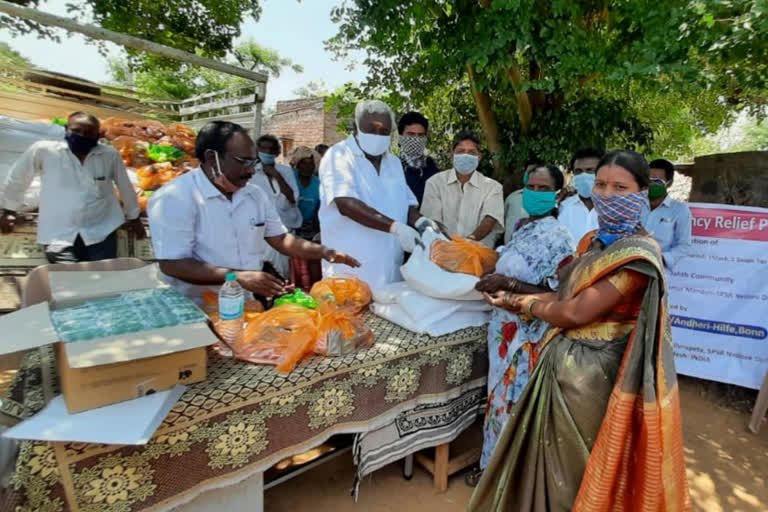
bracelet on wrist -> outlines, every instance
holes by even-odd
[[[534,306],[538,303],[539,303],[543,302],[539,299],[534,299],[530,300],[526,308],[526,313],[531,317],[535,317],[535,315],[533,311]]]

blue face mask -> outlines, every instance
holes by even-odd
[[[523,190],[523,207],[530,216],[541,216],[546,214],[553,210],[556,206],[556,197],[557,193],[554,191],[534,191],[527,188]]]
[[[594,187],[595,179],[595,174],[591,174],[586,172],[573,176],[573,184],[577,191],[580,197],[587,198],[592,198],[592,191]]]
[[[274,165],[276,160],[276,156],[268,153],[258,152],[258,156],[260,161],[265,165]]]

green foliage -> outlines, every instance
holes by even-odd
[[[119,84],[134,88],[140,94],[150,99],[180,100],[203,94],[249,85],[251,82],[245,79],[207,69],[176,63],[169,64],[166,59],[148,57],[143,65],[133,68],[130,59],[109,59],[109,66],[113,81]],[[287,67],[299,73],[303,69],[287,58],[282,58],[276,50],[260,46],[255,41],[249,40],[237,46],[232,52],[233,56],[229,59],[233,64],[278,76],[283,69]]]
[[[28,68],[32,67],[31,61],[12,48],[10,45],[4,42],[0,42],[0,64],[14,66],[24,68]]]
[[[248,19],[258,20],[261,14],[260,0],[168,0],[164,1],[150,0],[71,0],[66,4],[68,12],[82,22],[94,23],[106,29],[126,34],[212,58],[224,58],[232,48],[236,39],[241,35],[241,25]],[[0,26],[10,29],[11,37],[33,32],[42,37],[58,40],[58,32],[36,23],[0,15]],[[143,66],[155,67],[146,54],[129,49],[128,53],[132,67]],[[45,8],[47,0],[10,0],[14,3],[33,8]],[[175,63],[165,58],[165,67],[172,67]]]
[[[585,145],[630,146],[650,154],[662,154],[672,158],[687,151],[694,137],[714,131],[731,120],[735,111],[758,108],[765,101],[768,57],[768,2],[764,0],[664,0],[579,0],[429,0],[404,2],[399,0],[346,0],[331,13],[339,26],[337,35],[325,43],[342,59],[354,51],[363,51],[371,73],[359,90],[361,96],[383,95],[403,99],[392,103],[400,112],[413,105],[431,115],[440,146],[447,144],[450,133],[463,126],[480,127],[478,111],[467,76],[467,69],[474,69],[476,91],[490,96],[492,121],[498,130],[498,145],[503,148],[498,169],[513,169],[533,155],[562,164],[574,150]],[[530,104],[530,117],[520,105]],[[449,126],[441,129],[438,120]]]
[[[292,91],[293,94],[298,98],[304,98],[325,97],[330,94],[324,81],[320,80],[321,81],[310,81],[304,85]]]

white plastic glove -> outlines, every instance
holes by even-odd
[[[450,235],[444,225],[432,219],[422,216],[416,221],[414,225],[417,231],[422,234],[427,230],[425,229],[430,229],[436,233],[436,234],[444,236],[446,239],[450,239]]]
[[[423,233],[425,229],[430,228],[437,233],[441,232],[439,224],[435,221],[426,217],[422,216],[415,222],[414,227],[418,232]]]
[[[416,230],[405,224],[398,222],[394,222],[390,228],[390,233],[397,237],[403,250],[410,253],[414,250],[416,240],[420,238],[419,234]]]

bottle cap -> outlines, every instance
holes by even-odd
[[[236,281],[237,279],[236,273],[232,272],[226,274],[226,281]]]

